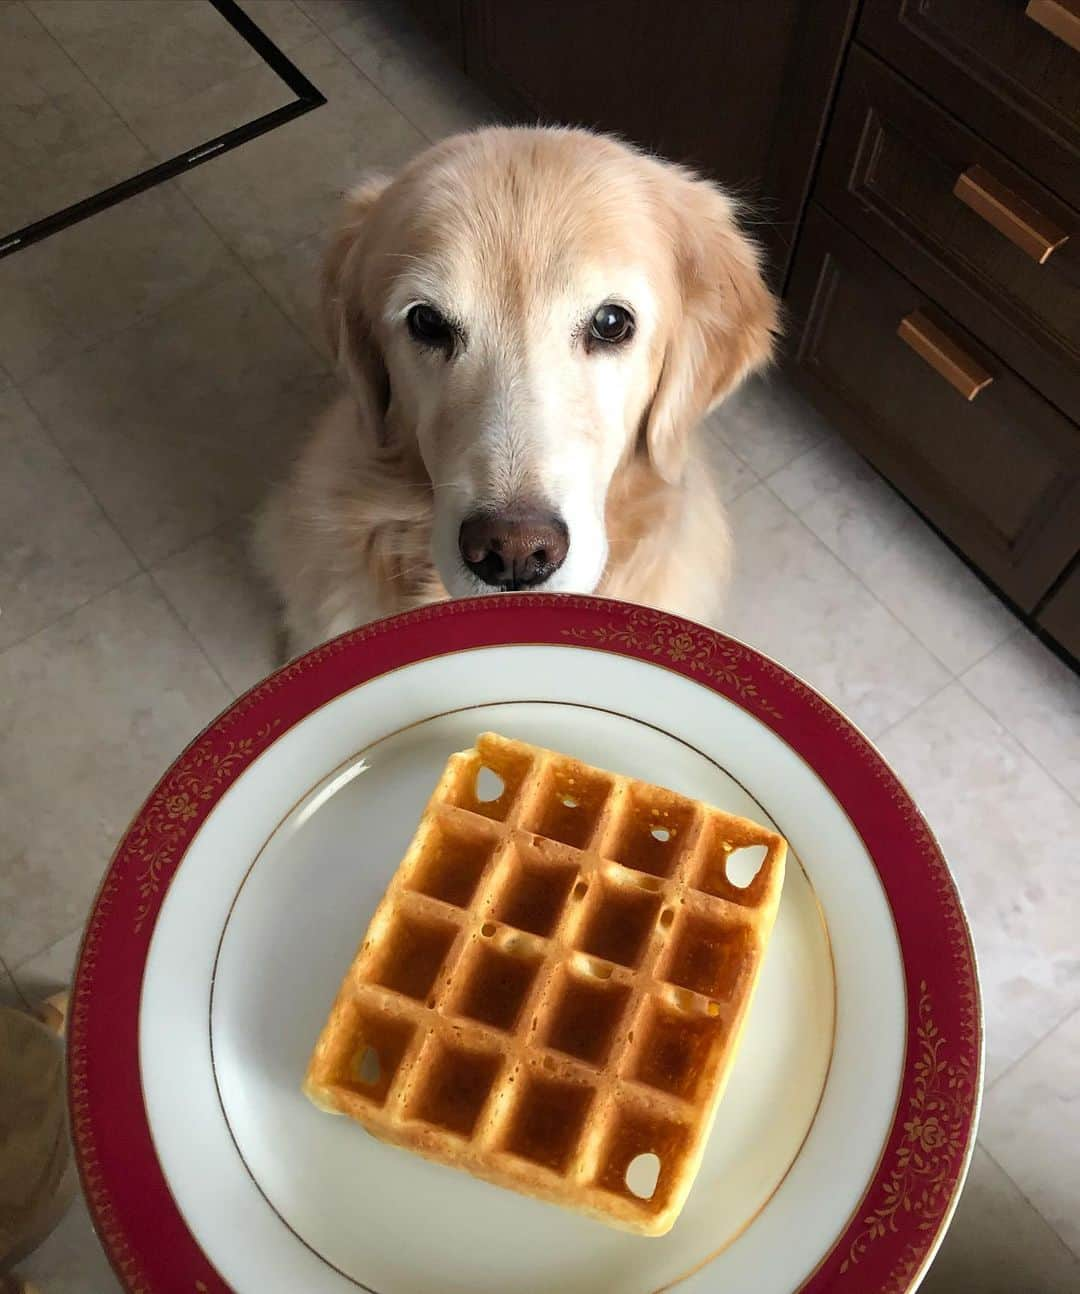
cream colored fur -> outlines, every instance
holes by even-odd
[[[728,567],[729,533],[710,478],[694,451],[694,431],[704,415],[771,355],[778,313],[760,274],[756,249],[738,229],[731,200],[714,185],[607,138],[576,130],[499,128],[451,138],[419,155],[395,180],[372,179],[353,192],[325,263],[323,314],[347,390],[322,419],[289,477],[266,503],[257,525],[258,554],[281,599],[292,652],[364,622],[446,596],[485,591],[457,555],[457,532],[466,513],[539,500],[563,515],[571,537],[567,560],[542,588],[553,591],[598,592],[711,620],[718,614]],[[461,323],[464,341],[451,358],[419,348],[404,324],[411,306],[431,304]],[[631,308],[638,326],[630,343],[596,353],[582,342],[582,320],[611,299]]]

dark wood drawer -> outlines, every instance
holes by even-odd
[[[794,331],[802,330],[795,368],[817,402],[828,410],[860,451],[1013,600],[1030,611],[1077,551],[1080,510],[1080,432],[1067,418],[820,207],[813,203],[798,247],[789,302]],[[902,321],[920,315],[943,333],[945,350],[953,349],[954,377],[964,370],[992,379],[970,402],[897,333]],[[916,317],[920,332],[928,328]]]
[[[1075,207],[1080,207],[1080,53],[1028,15],[1024,0],[866,0],[859,28],[859,38],[977,131]]]
[[[1055,591],[1037,617],[1039,625],[1080,662],[1080,565],[1077,565]]]
[[[814,195],[1044,394],[1075,419],[1080,418],[1080,216],[960,124],[866,50],[852,49]]]

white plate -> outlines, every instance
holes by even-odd
[[[136,1062],[156,1165],[211,1277],[236,1291],[414,1292],[639,1294],[670,1287],[786,1293],[808,1282],[845,1237],[897,1130],[911,1019],[904,951],[876,862],[835,794],[737,686],[735,701],[704,676],[562,635],[563,641],[473,645],[399,663],[306,709],[300,720],[269,720],[252,743],[219,731],[210,797],[190,775],[191,833],[164,863],[173,873],[138,924],[152,937],[141,967]],[[697,1180],[682,1215],[666,1238],[641,1238],[495,1187],[374,1140],[359,1127],[316,1111],[300,1094],[299,1082],[331,1001],[447,757],[489,729],[559,750],[775,826],[792,848],[779,915],[744,1039]],[[945,1205],[953,1196],[967,1158],[967,1137]]]

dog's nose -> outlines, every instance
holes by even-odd
[[[518,511],[507,514],[476,513],[466,518],[459,531],[459,549],[466,565],[482,582],[502,590],[528,588],[544,582],[563,564],[568,552],[569,536],[565,523],[554,513],[535,511]]]

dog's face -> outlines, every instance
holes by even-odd
[[[432,559],[452,596],[521,587],[586,592],[596,589],[608,559],[605,516],[609,485],[621,462],[646,453],[659,474],[674,484],[683,472],[688,435],[705,411],[769,354],[775,311],[750,246],[736,228],[728,200],[711,186],[606,139],[571,131],[493,130],[451,139],[420,157],[394,182],[372,181],[352,196],[349,218],[328,257],[325,298],[332,337],[375,434],[394,450],[419,457],[433,490]]]

